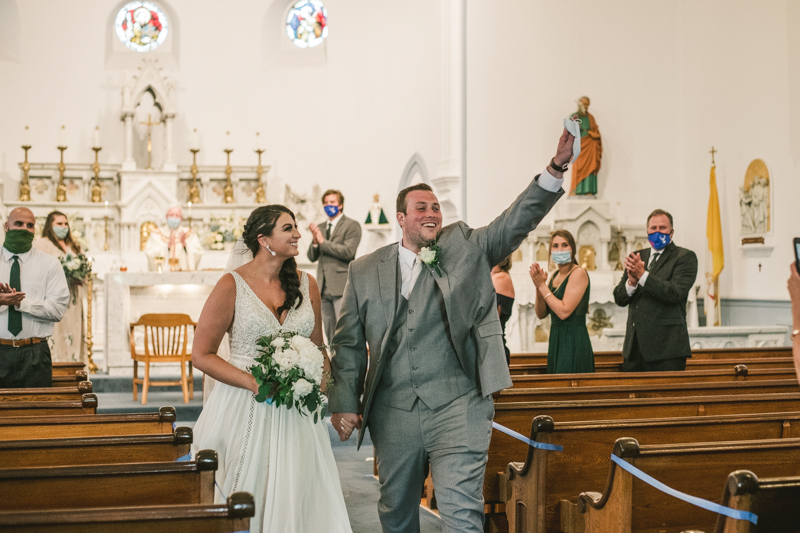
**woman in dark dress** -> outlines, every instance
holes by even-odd
[[[549,314],[551,318],[547,372],[556,374],[594,372],[594,356],[586,324],[586,316],[588,312],[590,292],[590,283],[588,273],[578,265],[575,255],[576,249],[575,241],[571,233],[565,230],[558,230],[552,233],[550,241],[550,256],[558,269],[547,283],[547,273],[535,262],[530,269],[530,275],[537,289],[535,308],[537,316],[542,320]]]
[[[493,284],[497,295],[498,311],[499,316],[503,333],[503,343],[506,355],[507,364],[510,364],[510,352],[506,344],[505,330],[506,324],[512,313],[515,296],[514,288],[509,271],[512,265],[511,255],[493,268],[491,272]]]

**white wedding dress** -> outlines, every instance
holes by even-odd
[[[278,408],[266,403],[257,403],[251,391],[217,382],[210,394],[194,429],[193,454],[202,449],[216,450],[219,456],[216,498],[221,503],[233,492],[241,491],[253,493],[257,511],[250,525],[250,532],[278,533],[323,532],[337,533],[351,530],[325,420],[314,423],[313,416],[304,416],[296,409]],[[307,273],[301,275],[302,306],[289,310],[283,326],[238,273],[232,272],[236,285],[234,321],[229,332],[231,352],[230,364],[248,372],[258,354],[256,341],[261,337],[283,331],[291,331],[308,338],[314,329],[315,319],[309,295]]]

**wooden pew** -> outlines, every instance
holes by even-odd
[[[133,435],[23,440],[0,441],[0,464],[12,465],[16,468],[27,468],[52,466],[101,465],[127,463],[150,463],[162,461],[175,461],[189,454],[194,434],[189,427],[178,427],[170,434]]]
[[[533,419],[530,431],[521,432],[535,441],[564,446],[563,452],[538,450],[498,431],[493,432],[484,485],[484,495],[488,502],[493,495],[504,502],[510,531],[527,531],[554,532],[561,531],[561,523],[573,519],[574,513],[567,512],[562,516],[560,505],[561,500],[573,500],[586,487],[602,487],[608,471],[609,451],[620,436],[625,435],[650,444],[671,444],[697,441],[708,442],[792,438],[800,438],[800,412],[743,415],[565,422],[555,422],[548,416],[539,416]],[[525,462],[513,462],[524,456]]]
[[[239,533],[250,529],[250,519],[255,515],[255,507],[252,495],[248,493],[238,492],[230,495],[225,504],[201,504],[122,507],[99,509],[21,511],[0,513],[0,530],[9,533],[106,533],[110,531],[117,533],[140,533],[144,531],[151,533]]]
[[[49,509],[78,509],[129,506],[132,502],[142,505],[211,504],[214,500],[214,478],[218,463],[217,453],[212,450],[201,450],[194,461],[46,467],[10,469],[0,470],[0,511],[42,510]]]
[[[730,474],[726,483],[722,498],[722,505],[738,510],[754,513],[758,518],[757,526],[746,520],[738,520],[721,515],[718,516],[714,533],[756,533],[761,532],[784,533],[798,532],[800,526],[800,476],[760,479],[751,471],[741,470]]]
[[[643,384],[631,385],[625,384],[600,386],[540,388],[515,388],[503,390],[495,396],[495,402],[516,402],[604,399],[623,398],[649,398],[683,396],[698,396],[744,394],[800,393],[800,384],[796,379],[739,382],[677,383]]]
[[[83,394],[81,399],[71,400],[44,401],[0,402],[0,418],[27,416],[65,416],[85,414],[95,414],[97,407],[97,398],[95,394]]]
[[[750,347],[728,348],[696,349],[692,351],[692,359],[696,360],[703,359],[711,359],[760,358],[787,357],[791,356],[792,350],[791,346],[787,347],[782,346],[778,347]],[[512,353],[510,356],[511,364],[534,364],[547,362],[547,353]],[[622,362],[622,351],[596,351],[595,356],[595,362]]]
[[[750,359],[746,358],[697,360],[689,359],[686,366],[686,370],[708,370],[732,368],[739,364],[744,364],[753,369],[786,368],[793,367],[793,357],[775,357],[773,358],[758,358]],[[509,370],[512,376],[532,374],[544,374],[548,371],[546,363],[510,365]],[[595,364],[595,372],[621,372],[622,361],[618,362],[604,362]]]
[[[558,421],[616,420],[638,418],[671,418],[683,416],[709,416],[731,414],[744,414],[800,411],[800,393],[783,393],[779,394],[758,394],[653,398],[525,402],[507,402],[495,404],[495,421],[522,433],[527,432],[531,420],[537,415],[547,415]]]
[[[738,365],[734,367],[722,370],[704,370],[700,371],[692,370],[672,372],[624,372],[576,374],[552,374],[512,376],[513,388],[599,386],[625,384],[644,384],[694,382],[752,381],[757,380],[782,380],[796,378],[795,370],[789,368],[781,369],[751,370],[745,365]]]
[[[615,443],[613,454],[640,469],[657,480],[676,490],[701,498],[719,503],[722,499],[718,489],[726,479],[732,467],[751,470],[764,477],[800,476],[800,439],[765,440],[719,443],[703,443],[656,445],[641,445],[633,438],[621,438]],[[578,498],[578,509],[584,517],[584,533],[609,532],[646,532],[694,530],[711,531],[717,520],[716,514],[674,498],[642,482],[612,462],[604,493],[584,492]],[[576,533],[580,530],[570,528],[564,533]]]
[[[125,435],[162,434],[171,434],[176,420],[176,410],[172,407],[161,407],[157,413],[115,414],[92,414],[65,416],[19,417],[0,418],[0,441],[27,439],[39,439]]]
[[[81,371],[86,371],[86,367],[84,363],[80,362],[52,362],[52,368],[53,376],[66,376],[75,375],[76,372]]]
[[[82,381],[75,386],[67,387],[27,388],[0,389],[0,403],[5,402],[18,402],[22,401],[33,402],[42,402],[60,400],[80,400],[84,394],[92,393],[92,383],[88,381]]]
[[[52,387],[72,387],[79,383],[83,381],[88,381],[87,371],[80,370],[71,375],[54,375],[52,381]]]

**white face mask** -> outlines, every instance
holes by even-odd
[[[69,227],[65,227],[61,226],[63,227],[53,227],[53,231],[55,235],[58,239],[62,240],[68,236],[69,232]]]
[[[553,262],[559,265],[564,264],[570,263],[572,259],[571,251],[567,250],[563,251],[552,252],[551,255]]]
[[[177,229],[180,225],[181,222],[181,218],[177,217],[167,217],[167,224],[170,229]]]

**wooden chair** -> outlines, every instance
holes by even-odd
[[[184,403],[188,403],[189,399],[193,399],[193,370],[190,352],[187,348],[189,327],[197,326],[187,314],[146,314],[141,316],[138,322],[130,324],[131,356],[133,360],[133,398],[137,401],[137,385],[142,384],[142,404],[146,405],[149,386],[165,386],[180,385],[183,392]],[[181,376],[179,381],[150,381],[150,363],[174,363],[180,363]],[[138,353],[135,346],[134,329],[139,326],[144,327],[144,353]],[[138,362],[144,363],[144,376],[141,380],[138,376]]]

